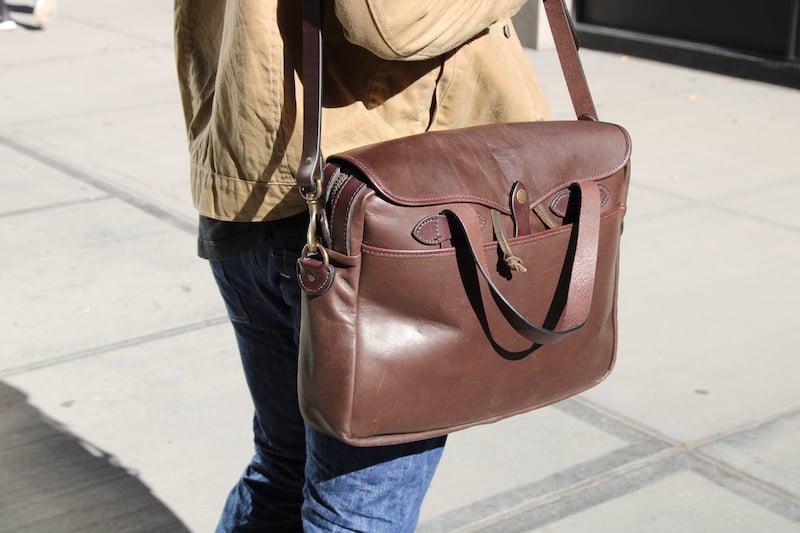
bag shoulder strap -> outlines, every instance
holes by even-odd
[[[543,0],[546,13],[563,73],[576,115],[579,120],[598,120],[597,113],[595,107],[578,52],[580,45],[572,18],[569,13],[563,0]]]
[[[301,160],[295,177],[301,193],[308,202],[318,198],[321,194],[322,159],[321,148],[322,74],[322,42],[321,33],[322,29],[321,0],[303,0],[302,29],[302,63],[303,103],[303,139]]]
[[[303,0],[302,51],[303,109],[304,113],[303,126],[303,146],[302,157],[296,176],[300,191],[307,200],[314,200],[314,196],[319,197],[323,163],[321,152],[322,67],[322,32],[321,0]],[[542,0],[551,30],[559,59],[576,116],[580,120],[598,120],[596,111],[578,52],[579,44],[572,20],[563,0]]]

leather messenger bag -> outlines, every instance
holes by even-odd
[[[629,180],[630,137],[621,126],[599,122],[578,55],[577,41],[563,0],[543,0],[578,120],[500,124],[426,133],[355,149],[323,159],[320,153],[321,51],[319,0],[306,0],[304,18],[304,156],[296,180],[312,214],[307,243],[297,269],[303,294],[299,365],[299,402],[307,423],[348,443],[360,446],[394,444],[432,437],[536,409],[584,391],[605,379],[613,366],[617,342],[616,305],[620,238]]]

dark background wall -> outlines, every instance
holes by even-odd
[[[574,0],[573,11],[584,46],[637,55],[717,72],[791,86],[800,87],[800,45],[798,41],[798,27],[800,23],[800,0],[771,0],[760,2],[739,0]]]
[[[800,88],[800,0],[770,0],[759,2],[740,0],[574,0],[571,7],[583,46],[653,59],[726,74]],[[536,47],[536,19],[539,14],[539,0],[530,0],[517,17],[516,24],[524,45]]]

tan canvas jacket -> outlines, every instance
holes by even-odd
[[[547,117],[547,105],[509,20],[525,0],[325,0],[323,153],[330,154],[359,145],[421,132],[501,121],[533,120]],[[221,220],[254,221],[288,217],[306,208],[293,182],[301,148],[302,90],[300,79],[300,0],[175,0],[175,41],[178,77],[188,134],[193,200],[200,214]]]

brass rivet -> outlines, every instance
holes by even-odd
[[[516,199],[518,203],[525,203],[527,199],[527,194],[525,190],[518,190],[516,195]]]
[[[311,283],[315,282],[316,278],[315,275],[311,274],[308,274],[308,278]]]
[[[312,157],[307,157],[305,161],[305,162],[307,165],[311,165],[313,161]]]

